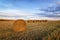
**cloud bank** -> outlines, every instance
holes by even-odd
[[[13,19],[23,19],[27,20],[31,19],[35,20],[33,19],[38,20],[44,20],[42,19],[46,20],[44,19],[49,20],[60,20],[60,2],[57,0],[0,0],[0,18]]]

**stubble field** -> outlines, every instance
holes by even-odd
[[[0,20],[0,40],[60,40],[60,21],[54,21],[40,22],[28,22],[26,21],[27,26],[26,27],[26,31],[22,32],[14,32],[12,28],[13,24],[14,26],[14,21],[13,20],[11,21],[4,21]]]

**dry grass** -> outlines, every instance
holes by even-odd
[[[26,20],[27,26],[24,27],[25,28],[26,27],[27,28],[25,32],[22,32],[20,31],[20,27],[17,28],[17,26],[20,26],[20,23],[25,25],[25,23],[24,22],[20,22],[20,21],[0,21],[0,40],[60,40],[60,21],[36,22],[35,23],[31,22],[29,23]],[[19,31],[18,32],[15,32],[19,28]],[[14,26],[14,25],[17,25],[17,26]],[[14,24],[16,22],[16,24]],[[21,25],[22,27],[23,25]],[[12,28],[14,28],[14,30]],[[19,25],[18,25],[19,24]],[[17,28],[17,29],[16,28]],[[15,31],[14,31],[15,30]]]

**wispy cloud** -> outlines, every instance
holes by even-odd
[[[18,18],[22,19],[20,18],[24,19],[22,18],[27,19],[31,19],[27,17],[29,16],[33,16],[33,14],[22,10],[11,9],[7,9],[5,10],[0,10],[0,17],[3,18],[1,17],[7,18],[5,17],[11,18],[12,18],[12,17],[16,19]]]
[[[57,1],[59,0],[0,0],[0,18],[8,18],[12,19],[10,18],[19,19],[19,18],[26,19],[47,19],[51,20],[54,19],[55,21],[55,19],[59,20],[60,18],[60,2]]]
[[[46,17],[56,19],[60,20],[60,5],[58,5],[59,3],[56,4],[51,6],[43,9],[37,9],[44,12],[42,13],[36,13],[36,15]]]

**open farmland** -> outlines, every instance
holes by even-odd
[[[35,22],[36,21],[30,22],[26,21],[26,25],[27,23],[26,27],[26,31],[20,32],[14,32],[12,27],[13,27],[15,21],[13,20],[8,21],[7,19],[7,21],[1,20],[0,21],[0,40],[60,40],[60,21],[50,21],[42,22],[44,21],[38,22],[39,21]]]

